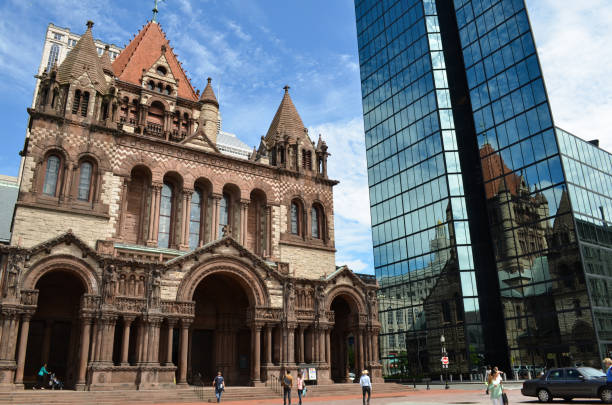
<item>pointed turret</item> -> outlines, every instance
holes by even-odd
[[[102,66],[103,70],[104,73],[109,75],[110,77],[114,76],[114,73],[112,69],[112,64],[110,58],[110,54],[109,50],[110,46],[106,45],[103,53],[100,57],[100,62]]]
[[[212,79],[209,77],[207,80],[207,84],[200,98],[201,103],[209,103],[213,104],[217,107],[219,107],[219,103],[218,102],[211,84]]]
[[[107,85],[101,61],[98,55],[91,31],[94,23],[88,20],[86,32],[81,37],[73,49],[68,54],[59,67],[57,76],[59,84],[67,84],[80,77],[85,73],[88,75],[94,87],[99,93],[105,93]]]
[[[282,100],[278,108],[266,135],[266,141],[274,137],[278,134],[284,137],[286,134],[289,138],[300,139],[307,137],[305,130],[306,129],[297,110],[292,101],[289,92],[289,86],[284,87],[285,92]]]

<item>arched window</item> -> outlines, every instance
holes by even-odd
[[[218,234],[221,238],[223,235],[223,230],[224,226],[229,226],[230,210],[230,196],[224,192],[222,200],[220,201],[219,224]]]
[[[72,110],[72,114],[76,114],[78,113],[81,100],[81,91],[77,89],[78,90],[75,90],[73,103]]]
[[[190,249],[194,249],[198,247],[200,238],[202,205],[203,193],[198,189],[196,189],[193,194],[191,200],[190,214],[189,233],[189,245]]]
[[[93,166],[90,162],[83,162],[80,166],[79,171],[79,175],[78,194],[77,199],[84,201],[90,201]]]
[[[302,168],[308,170],[312,170],[312,153],[313,152],[302,149]]]
[[[314,205],[311,209],[311,236],[314,238],[320,238],[321,233],[319,209],[315,206]]]
[[[48,62],[46,69],[48,73],[53,66],[59,59],[60,46],[56,44],[52,44],[49,55]]]
[[[47,158],[47,163],[46,167],[45,178],[43,188],[43,193],[50,196],[54,196],[56,195],[59,176],[60,164],[61,160],[57,155],[52,155]]]
[[[170,95],[172,91],[172,90],[171,86],[167,85],[165,88],[165,94]]]
[[[170,248],[171,227],[173,195],[173,189],[171,185],[165,182],[162,187],[161,196],[159,218],[158,247]]]
[[[297,235],[299,234],[300,228],[300,218],[299,220],[300,214],[300,206],[296,201],[292,201],[291,206],[290,218],[291,224],[291,233]]]
[[[149,81],[147,84],[147,86],[149,90],[153,90],[155,89],[155,85],[153,81]]]
[[[167,73],[167,71],[165,67],[163,66],[157,66],[156,69],[157,74],[162,75],[160,76],[165,76]]]
[[[81,115],[84,117],[88,116],[87,115],[89,99],[89,93],[87,92],[83,92],[82,96],[81,111]]]

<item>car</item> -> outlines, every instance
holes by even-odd
[[[553,368],[544,373],[540,378],[528,380],[524,382],[521,390],[523,396],[537,397],[540,402],[550,402],[555,398],[562,398],[568,401],[574,398],[600,398],[603,403],[612,403],[612,386],[606,384],[606,377],[604,373],[591,367],[566,367],[564,368]]]

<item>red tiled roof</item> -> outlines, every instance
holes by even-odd
[[[486,144],[480,149],[480,153],[483,175],[483,179],[485,183],[486,198],[489,199],[497,195],[500,189],[500,185],[506,188],[514,195],[517,195],[520,183],[521,182],[520,177],[513,173],[507,166],[499,154],[497,154],[490,144]],[[502,182],[505,177],[505,186]]]
[[[148,70],[159,58],[161,54],[161,49],[164,44],[165,48],[165,56],[169,65],[173,75],[178,81],[178,96],[182,98],[194,101],[198,100],[195,92],[191,84],[169,44],[169,42],[159,24],[155,22],[148,22],[115,60],[112,66],[116,77],[120,80],[141,86],[142,69]]]

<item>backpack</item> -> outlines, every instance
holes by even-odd
[[[290,379],[285,376],[283,379],[283,385],[288,388],[291,386],[291,382]]]

